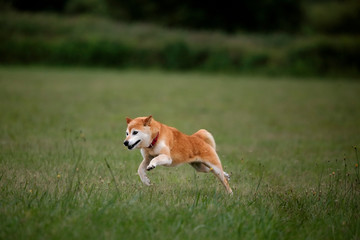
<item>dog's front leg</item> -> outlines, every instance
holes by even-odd
[[[172,164],[172,160],[170,156],[165,154],[161,154],[151,160],[149,165],[147,166],[147,170],[149,171],[153,169],[157,166],[162,166],[160,165],[166,166],[170,166]]]
[[[141,180],[145,185],[150,186],[150,181],[146,174],[147,167],[149,164],[151,160],[150,156],[149,156],[144,152],[141,149],[141,153],[143,157],[143,160],[139,166],[138,170],[138,174],[139,174]]]

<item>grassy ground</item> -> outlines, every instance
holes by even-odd
[[[342,79],[327,82],[320,79],[273,79],[205,74],[128,71],[123,72],[98,70],[41,68],[1,68],[0,69],[0,239],[233,239],[360,239],[359,171],[356,145],[360,144],[360,120],[359,83]],[[142,184],[136,172],[141,159],[139,151],[128,151],[121,145],[125,135],[125,118],[149,115],[190,135],[200,128],[207,128],[215,137],[225,171],[233,174],[230,183],[235,193],[231,198],[212,175],[198,174],[189,166],[174,168],[158,168],[148,174],[154,186],[147,187]]]

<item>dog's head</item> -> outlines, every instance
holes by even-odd
[[[124,145],[130,150],[131,150],[135,148],[143,148],[147,147],[151,144],[152,138],[151,139],[152,134],[151,127],[152,116],[148,116],[150,117],[139,117],[134,119],[126,118],[127,123],[126,138],[124,142]]]

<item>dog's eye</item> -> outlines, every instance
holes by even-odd
[[[139,131],[133,131],[133,135],[136,135],[138,132]]]
[[[128,136],[128,132],[126,132],[126,136]]]

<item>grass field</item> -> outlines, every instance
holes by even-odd
[[[360,192],[358,148],[360,144],[360,83],[346,79],[298,79],[233,76],[190,73],[179,73],[77,69],[0,67],[0,239],[271,239],[360,239]],[[122,144],[125,135],[126,117],[151,115],[156,119],[189,134],[203,127],[213,133],[225,171],[231,173],[230,183],[235,193],[229,197],[213,175],[199,174],[186,165],[175,168],[160,167],[148,173],[154,185],[148,188],[142,184],[136,172],[141,160],[139,151],[127,151]]]

